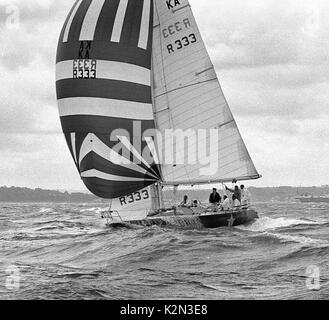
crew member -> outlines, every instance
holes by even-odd
[[[237,200],[241,203],[241,191],[238,186],[235,186],[235,189],[231,189],[226,186],[225,185],[226,189],[226,190],[230,191],[235,196]]]
[[[221,206],[222,206],[223,211],[226,211],[231,209],[231,204],[229,199],[225,194],[223,200],[224,198],[224,200]]]
[[[189,207],[190,206],[188,202],[188,197],[186,194],[184,197],[184,200],[181,202],[180,207]]]
[[[235,195],[234,194],[232,198],[233,202],[233,208],[235,209],[239,209],[241,207],[241,203]]]
[[[196,200],[195,199],[192,203],[192,207],[197,208],[198,206],[198,201]]]
[[[219,205],[222,199],[221,198],[221,197],[217,191],[217,189],[215,188],[213,188],[213,191],[209,198],[209,203],[215,205]]]
[[[250,190],[245,189],[245,186],[243,185],[242,184],[240,188],[241,190],[241,204],[244,206],[249,206],[251,202],[251,195],[249,191]]]

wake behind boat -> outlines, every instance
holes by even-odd
[[[109,215],[118,214],[121,223],[148,224],[166,224],[168,220],[191,221],[208,228],[232,226],[249,222],[257,218],[257,211],[245,207],[229,212],[211,212],[206,209],[196,213],[192,211],[187,213],[175,206],[166,209],[163,188],[176,188],[250,180],[260,178],[247,149],[220,85],[214,68],[200,33],[188,1],[180,0],[169,5],[166,0],[77,0],[68,16],[59,39],[57,55],[57,73],[56,82],[59,110],[63,131],[73,159],[83,182],[93,194],[110,202]]]

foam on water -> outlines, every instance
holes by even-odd
[[[40,214],[45,213],[52,213],[54,210],[51,208],[44,207],[40,209],[38,213],[42,213]]]
[[[314,221],[297,219],[287,218],[279,217],[281,218],[274,218],[265,217],[258,219],[253,223],[249,225],[246,225],[235,227],[241,230],[260,232],[269,230],[273,230],[281,228],[285,228],[294,226],[303,225],[317,225],[318,223]]]
[[[104,211],[105,213],[106,209],[98,207],[92,207],[94,208],[89,208],[81,209],[80,211],[81,213],[86,212],[91,212],[100,213]]]
[[[277,229],[290,228],[302,225],[306,226],[307,225],[320,225],[324,222],[320,223],[314,221],[308,220],[297,219],[280,217],[281,218],[274,218],[264,217],[257,220],[252,224],[248,225],[239,226],[235,227],[240,230],[254,232],[259,234],[258,236],[265,238],[272,238],[277,239],[284,243],[292,242],[307,245],[325,245],[329,244],[329,242],[325,240],[322,240],[300,235],[294,235],[279,233],[273,233]]]
[[[328,241],[324,240],[316,239],[308,237],[302,236],[295,236],[286,234],[282,234],[266,233],[266,234],[284,241],[285,242],[294,242],[299,243],[305,245],[328,245],[329,243]]]

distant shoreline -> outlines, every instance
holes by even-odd
[[[0,203],[101,203],[99,204],[107,203],[105,199],[101,199],[91,194],[79,192],[73,192],[50,190],[46,190],[38,188],[34,189],[18,187],[0,187]],[[317,187],[289,187],[283,186],[281,187],[268,187],[262,188],[250,187],[249,189],[255,202],[260,201],[287,201],[296,198],[298,194],[307,193],[315,196],[328,195],[329,193],[329,186]],[[183,190],[179,190],[175,196],[178,199],[182,198],[186,193],[190,198],[195,197],[205,201],[208,199],[210,190],[187,189]]]
[[[0,187],[0,203],[45,203],[49,202],[58,203],[96,203],[101,202],[101,199],[93,195],[78,192],[70,193],[66,191],[45,190],[38,188],[34,189],[15,187]]]

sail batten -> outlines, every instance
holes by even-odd
[[[183,89],[193,87],[202,84],[214,81],[217,81],[217,78],[212,78],[214,79],[208,79],[206,80],[193,83],[184,85],[185,86],[180,86],[176,88],[171,89],[157,95],[155,98],[158,98],[164,95],[170,94],[170,93],[181,90]]]

